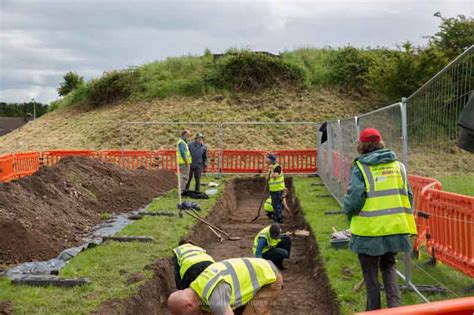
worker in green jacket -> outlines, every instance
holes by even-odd
[[[215,262],[211,256],[207,254],[205,249],[202,248],[185,241],[181,241],[178,247],[173,249],[174,254],[173,258],[176,288],[180,290],[187,288],[208,266]]]
[[[181,134],[181,136],[178,141],[176,147],[176,157],[179,168],[180,181],[181,193],[185,190],[186,185],[189,178],[190,168],[191,162],[192,164],[192,159],[188,144],[187,142],[191,135],[191,132],[188,130],[184,130]]]
[[[286,188],[284,174],[281,166],[277,162],[277,158],[275,154],[270,154],[267,156],[268,172],[268,186],[274,212],[273,217],[274,222],[283,223],[283,207],[282,200],[283,192]]]
[[[266,214],[269,219],[273,219],[274,213],[271,196],[269,196],[266,200],[264,204],[264,209]],[[287,202],[288,193],[288,189],[286,187],[283,192],[282,199],[282,204],[284,209],[289,215],[294,216],[294,214],[290,209]]]
[[[271,261],[281,270],[286,269],[283,264],[283,260],[290,258],[291,244],[291,240],[289,236],[282,233],[281,229],[278,223],[274,223],[264,228],[258,232],[254,239],[253,249],[252,250],[255,257],[259,258],[263,258]]]
[[[177,314],[197,315],[206,314],[227,315],[234,314],[234,310],[240,314],[247,315],[270,314],[272,305],[281,293],[283,278],[277,268],[271,261],[255,258],[233,258],[214,263],[204,270],[187,289],[175,291],[168,298],[168,308],[171,314]]]
[[[351,239],[350,248],[358,255],[367,291],[367,311],[381,308],[380,289],[378,281],[378,270],[380,266],[388,307],[396,307],[400,305],[401,301],[397,283],[396,264],[396,253],[401,252],[410,252],[412,247],[409,236],[416,234],[416,227],[413,214],[412,203],[413,195],[409,184],[405,166],[397,158],[393,151],[386,149],[379,130],[368,128],[360,132],[359,141],[357,149],[360,155],[353,163],[350,176],[349,188],[344,198],[343,208],[350,221]]]

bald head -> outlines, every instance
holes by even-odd
[[[183,138],[187,139],[189,138],[191,134],[190,130],[183,130],[182,135]]]
[[[174,315],[197,315],[201,314],[199,297],[195,294],[193,290],[189,288],[185,289],[174,292],[169,296],[167,302],[169,311]]]

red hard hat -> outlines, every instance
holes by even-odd
[[[373,128],[366,128],[361,131],[359,137],[359,142],[364,143],[364,142],[368,142],[381,141],[382,139],[382,137],[380,133],[377,129]]]

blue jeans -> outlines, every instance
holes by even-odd
[[[282,198],[283,194],[283,190],[279,191],[276,191],[270,192],[273,210],[274,210],[273,219],[276,222],[281,222],[283,218],[282,215],[283,207]]]

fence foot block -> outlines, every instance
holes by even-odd
[[[34,275],[28,275],[12,279],[11,283],[15,285],[24,285],[45,287],[50,286],[62,287],[69,288],[86,285],[90,284],[92,282],[87,278],[61,278],[56,276]]]
[[[144,212],[140,213],[140,215],[145,216],[166,216],[173,217],[177,215],[177,213],[176,212],[168,211],[162,211],[160,212]]]
[[[150,242],[154,242],[155,239],[153,237],[147,236],[107,236],[102,238],[104,242],[107,241],[127,242],[134,242],[134,241],[147,243]]]

